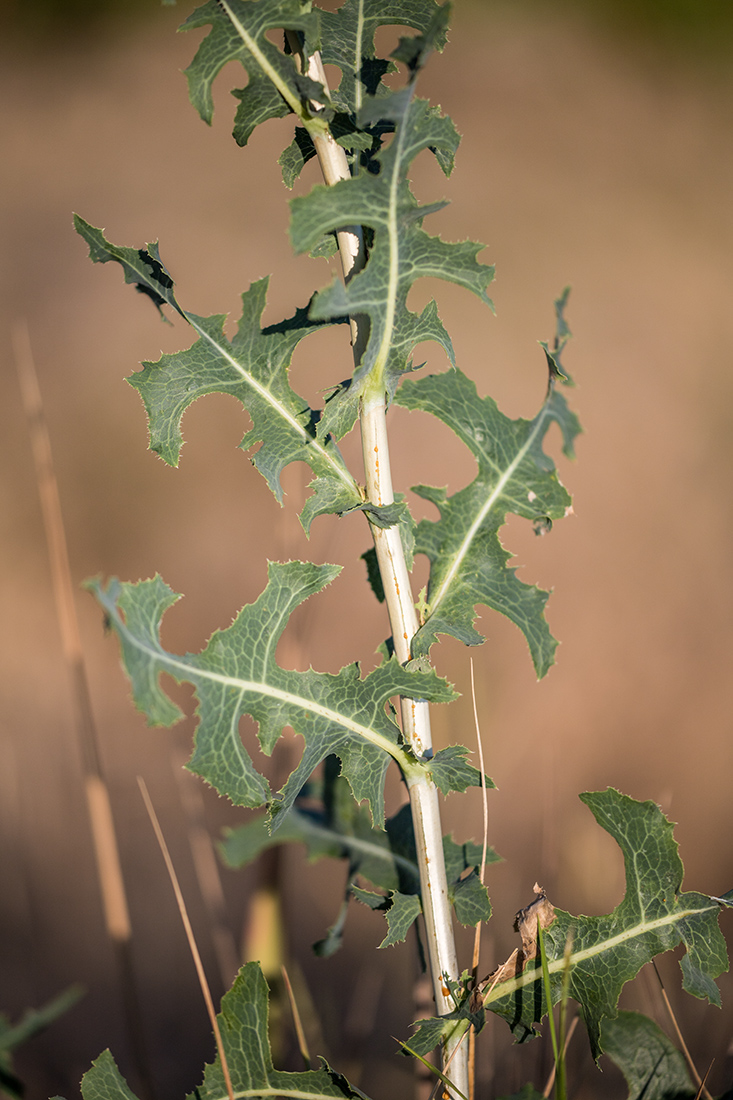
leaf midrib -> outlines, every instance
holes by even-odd
[[[243,697],[246,692],[259,693],[309,713],[313,713],[358,736],[386,752],[403,767],[409,767],[410,763],[405,753],[384,736],[339,713],[308,699],[265,683],[246,680],[222,674],[193,665],[168,653],[162,647],[146,644],[129,630],[121,618],[115,604],[105,598],[103,602],[109,613],[113,616],[119,633],[136,649],[150,660],[171,669],[179,670],[182,674],[179,679],[194,683],[199,679],[237,689]]]
[[[233,27],[263,72],[270,80],[293,112],[298,116],[302,116],[302,106],[299,100],[292,92],[268,60],[256,42],[234,14],[226,0],[218,0],[219,5],[226,13]],[[300,118],[305,123],[306,119]]]
[[[188,312],[182,311],[184,316],[201,338],[205,339],[216,352],[229,363],[232,368],[239,373],[243,380],[263,398],[272,408],[301,438],[306,445],[314,449],[348,488],[352,492],[358,496],[358,488],[352,476],[345,470],[338,463],[320,443],[317,438],[312,437],[297,420],[274,396],[269,389],[255,379],[252,374],[245,369],[223,344],[214,339]]]
[[[718,909],[717,903],[695,909],[678,909],[652,921],[643,920],[612,937],[590,947],[574,952],[570,955],[569,964],[572,967],[577,964],[606,953],[631,940],[669,926],[687,918],[697,916]],[[527,971],[515,979],[499,984],[485,997],[484,1004],[488,1005],[542,978],[542,970],[538,968],[532,971]],[[549,972],[554,973],[562,971],[568,964],[564,957],[548,962]]]
[[[430,598],[428,618],[433,616],[446,596],[481,526],[508,484],[522,461],[533,445],[547,416],[548,402],[546,402],[535,421],[534,427],[510,464],[501,476],[480,510],[454,555],[449,569],[438,588],[434,597]]]

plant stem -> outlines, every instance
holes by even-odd
[[[410,799],[421,886],[421,896],[437,1014],[449,1013],[454,1007],[444,976],[456,980],[459,974],[444,858],[438,790],[423,767],[405,776]],[[411,659],[411,641],[419,627],[399,526],[384,528],[371,525],[397,659],[403,664]],[[394,502],[386,419],[386,394],[382,391],[364,395],[360,415],[366,498],[379,506]],[[402,697],[400,703],[403,736],[419,760],[432,755],[432,740],[428,702]],[[351,176],[345,152],[329,133],[312,135],[325,183],[330,185]],[[366,258],[361,227],[349,227],[336,233],[345,283],[364,267]],[[464,1095],[468,1095],[468,1048],[458,1040],[448,1042],[443,1053],[444,1065],[450,1061],[449,1078]],[[355,364],[360,362],[366,340],[367,327],[357,316],[351,319],[352,343]],[[306,73],[328,90],[320,53],[310,56]],[[288,31],[289,46],[300,53],[297,37]]]

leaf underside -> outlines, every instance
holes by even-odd
[[[622,1071],[628,1086],[628,1100],[676,1100],[695,1095],[697,1091],[691,1082],[684,1058],[665,1034],[652,1020],[636,1012],[621,1011],[615,1019],[604,1018],[601,1032],[603,1051]]]
[[[367,810],[356,805],[344,779],[338,775],[331,757],[326,763],[322,780],[310,780],[279,825],[276,833],[272,834],[264,817],[227,832],[222,848],[225,860],[230,866],[240,867],[252,861],[268,848],[285,843],[303,843],[310,862],[326,857],[345,861],[348,865],[347,893],[358,893],[350,888],[358,880],[365,880],[384,894],[372,895],[379,900],[377,907],[385,911],[390,931],[382,946],[399,941],[393,938],[398,908],[400,912],[402,938],[421,910],[419,873],[410,808],[406,805],[386,821],[384,830],[374,828]],[[486,891],[478,877],[483,849],[470,841],[459,844],[447,835],[443,844],[450,898],[459,921],[468,926],[490,919],[491,909]],[[332,937],[331,953],[341,944],[342,922]],[[487,864],[500,860],[490,848],[487,853]],[[406,912],[411,913],[409,922],[405,923]]]

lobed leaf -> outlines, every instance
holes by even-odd
[[[471,646],[485,640],[473,626],[476,605],[483,604],[506,615],[525,634],[538,678],[544,676],[554,661],[555,642],[543,614],[549,593],[520,581],[507,563],[512,556],[501,544],[498,533],[509,512],[533,521],[536,531],[543,532],[570,510],[571,498],[558,479],[554,464],[542,446],[551,423],[560,425],[566,455],[572,455],[573,440],[580,430],[578,421],[552,383],[542,408],[533,421],[507,419],[490,397],[479,398],[475,384],[458,370],[405,382],[394,400],[405,408],[431,413],[446,423],[471,451],[479,463],[477,476],[468,486],[449,497],[446,489],[417,486],[412,490],[435,505],[440,513],[439,521],[423,520],[417,527],[415,551],[429,557],[431,568],[424,623],[413,641],[414,654],[426,654],[440,633],[448,634]]]
[[[231,990],[223,997],[218,1022],[230,1077],[235,1097],[298,1097],[302,1100],[325,1100],[331,1098],[368,1100],[363,1092],[352,1086],[322,1058],[320,1069],[300,1072],[281,1071],[274,1068],[268,1032],[268,988],[258,963],[251,962],[242,967]],[[136,1100],[120,1073],[110,1052],[104,1051],[83,1078],[81,1087],[83,1100]],[[205,1067],[203,1083],[194,1093],[199,1100],[221,1100],[229,1094],[218,1054],[216,1060]]]
[[[386,821],[384,830],[375,829],[364,809],[356,806],[343,778],[337,777],[327,760],[323,783],[309,783],[283,820],[276,833],[271,834],[263,817],[228,832],[222,846],[223,855],[229,865],[239,867],[250,862],[266,849],[282,843],[299,842],[305,845],[308,859],[312,861],[325,857],[344,860],[348,863],[347,892],[386,912],[390,930],[396,927],[397,913],[390,916],[395,897],[417,899],[417,905],[402,900],[399,921],[403,922],[406,912],[412,913],[411,923],[421,910],[419,874],[410,809],[406,805]],[[458,843],[446,835],[443,845],[450,895],[458,920],[467,926],[489,918],[491,911],[486,890],[478,878],[482,849],[472,842]],[[354,884],[357,878],[367,880],[385,894],[376,894],[357,888]],[[486,863],[497,862],[500,857],[489,848]]]
[[[230,342],[224,333],[225,315],[201,317],[182,309],[175,296],[174,283],[160,259],[157,243],[140,250],[116,246],[107,241],[102,231],[75,216],[76,229],[89,244],[91,260],[102,263],[113,261],[122,265],[126,281],[151,296],[159,308],[168,303],[200,336],[188,350],[163,355],[156,363],[144,362],[143,369],[127,379],[142,397],[149,420],[150,448],[170,465],[177,466],[183,441],[181,423],[184,412],[193,402],[208,393],[227,393],[237,398],[248,411],[254,424],[239,444],[244,451],[261,444],[252,461],[265,479],[280,504],[284,496],[279,476],[290,462],[304,461],[316,476],[300,519],[307,533],[315,516],[327,513],[343,513],[362,506],[361,495],[334,442],[315,433],[319,414],[290,388],[288,373],[293,353],[299,342],[319,325],[307,318],[307,309],[297,311],[291,319],[262,329],[259,322],[266,303],[268,278],[261,279],[242,295],[242,313],[236,334]]]
[[[228,629],[215,632],[201,654],[174,655],[164,650],[159,638],[162,615],[179,597],[159,577],[136,584],[122,584],[114,577],[105,588],[97,581],[88,582],[118,636],[135,703],[152,724],[170,725],[182,715],[158,684],[161,673],[168,673],[176,682],[191,682],[197,692],[199,724],[189,768],[237,804],[256,808],[267,803],[276,826],[319,763],[330,754],[338,755],[356,801],[368,800],[375,825],[384,825],[383,781],[391,757],[404,768],[421,766],[402,748],[399,729],[385,709],[390,697],[400,695],[447,702],[455,697],[451,687],[432,672],[406,671],[393,658],[362,679],[357,665],[346,666],[337,674],[291,671],[280,668],[274,659],[278,641],[294,608],[330,583],[340,571],[339,566],[292,562],[270,563],[268,585],[255,603],[245,606]],[[274,801],[264,778],[255,768],[238,735],[239,718],[247,712],[256,720],[261,748],[269,756],[286,725],[292,727],[305,741],[301,759]]]
[[[341,71],[341,81],[332,94],[333,103],[355,117],[359,114],[366,97],[389,94],[382,80],[383,76],[395,70],[394,62],[376,57],[374,37],[379,26],[395,25],[408,26],[424,35],[430,28],[440,7],[432,0],[347,0],[334,12],[321,12],[323,36],[322,56],[325,63],[336,65]],[[432,37],[431,46],[441,51],[447,39],[444,26]]]
[[[401,91],[366,100],[359,119],[360,126],[385,122],[395,127],[395,134],[388,146],[376,155],[370,170],[329,187],[317,186],[308,195],[291,201],[291,235],[296,252],[310,251],[324,235],[353,224],[368,226],[374,233],[366,267],[351,279],[347,287],[337,281],[316,296],[309,313],[313,319],[332,320],[345,314],[367,319],[369,335],[364,354],[350,384],[339,389],[328,402],[318,431],[340,438],[355,423],[359,396],[366,388],[392,396],[402,375],[409,369],[409,359],[417,343],[431,339],[442,346],[453,363],[453,347],[432,301],[418,316],[406,308],[407,295],[418,278],[435,276],[464,286],[490,305],[485,289],[493,277],[493,269],[475,260],[482,246],[471,242],[449,244],[421,229],[424,218],[444,203],[420,207],[410,189],[407,174],[413,159],[425,148],[437,149],[452,157],[459,139],[451,121],[423,101],[414,99],[414,81]]]
[[[352,154],[353,171],[360,165],[372,168],[384,136],[394,130],[393,124],[386,119],[362,124],[360,113],[368,96],[387,96],[391,91],[383,81],[384,76],[395,71],[397,67],[391,59],[376,57],[374,37],[379,26],[397,25],[408,26],[419,32],[413,49],[426,52],[432,49],[442,50],[446,41],[446,8],[441,9],[433,0],[347,0],[335,12],[325,11],[321,13],[323,44],[321,52],[324,63],[337,66],[341,71],[340,83],[330,96],[335,113],[328,126],[336,142]],[[305,128],[297,127],[293,141],[280,158],[284,183],[291,189],[304,166],[316,153],[314,143]],[[453,168],[454,151],[432,148],[443,171],[448,175]]]
[[[612,835],[623,852],[626,875],[626,893],[620,904],[607,916],[573,916],[556,908],[556,920],[544,931],[554,1003],[560,1000],[564,952],[568,935],[573,936],[569,993],[581,1006],[595,1060],[603,1052],[602,1029],[605,1021],[616,1019],[618,999],[625,983],[658,954],[684,944],[686,951],[681,962],[685,990],[720,1005],[720,995],[714,980],[728,967],[725,942],[717,923],[722,905],[732,902],[693,892],[681,892],[683,868],[673,836],[673,826],[653,802],[638,802],[610,788],[606,791],[582,794],[581,799],[590,808],[600,826]],[[485,996],[485,1006],[505,1018],[519,1042],[533,1036],[533,1023],[540,1021],[548,1010],[538,960],[531,960],[522,976],[497,986]]]
[[[293,57],[281,52],[266,36],[266,31],[274,29],[287,29],[304,33],[312,49],[318,45],[318,14],[306,0],[269,0],[265,3],[252,0],[227,0],[226,5],[209,0],[191,14],[179,29],[186,30],[211,24],[211,31],[203,41],[186,73],[190,100],[204,121],[210,124],[213,113],[212,85],[224,65],[231,61],[239,62],[248,72],[248,86],[232,93],[241,101],[235,116],[234,136],[239,145],[245,145],[256,126],[265,121],[294,112],[302,117],[309,117],[305,103],[309,95],[322,93],[320,86],[308,87],[299,73]]]

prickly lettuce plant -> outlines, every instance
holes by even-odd
[[[237,335],[226,337],[223,314],[202,318],[184,304],[157,246],[119,247],[79,216],[74,221],[95,263],[119,263],[127,283],[185,320],[195,335],[191,347],[146,364],[128,380],[140,393],[149,417],[150,448],[171,465],[178,464],[184,410],[206,393],[225,392],[239,398],[253,421],[241,444],[282,505],[281,473],[290,462],[306,463],[313,477],[300,519],[305,531],[331,514],[368,527],[373,545],[365,556],[374,593],[386,604],[391,634],[381,665],[365,676],[355,664],[333,674],[285,669],[276,660],[277,643],[296,607],[335,580],[339,566],[308,562],[270,563],[267,587],[197,653],[170,654],[160,642],[161,620],[178,597],[159,576],[133,585],[113,580],[89,583],[118,639],[136,704],[154,725],[170,725],[182,715],[160,685],[161,672],[195,686],[199,722],[189,768],[238,805],[265,810],[262,818],[232,834],[225,845],[230,862],[241,864],[269,845],[303,839],[312,855],[348,859],[351,894],[386,913],[385,946],[400,941],[421,916],[437,1011],[408,1042],[421,1055],[439,1044],[452,1096],[469,1094],[466,1032],[493,1010],[524,1041],[565,988],[581,1007],[596,1059],[615,1019],[620,988],[654,955],[682,943],[684,987],[717,1003],[715,979],[727,964],[717,913],[730,899],[681,892],[682,868],[669,824],[652,803],[636,803],[612,790],[582,796],[602,827],[617,840],[626,861],[627,893],[608,917],[574,917],[552,907],[544,895],[518,915],[523,947],[485,984],[472,982],[457,960],[452,921],[473,925],[490,918],[490,903],[479,876],[481,847],[442,836],[439,795],[482,783],[462,744],[433,751],[429,705],[450,702],[456,694],[431,665],[431,648],[442,633],[474,646],[484,641],[474,622],[480,604],[507,615],[524,634],[539,678],[553,665],[555,644],[543,615],[548,593],[520,582],[498,535],[509,513],[520,516],[544,534],[570,510],[570,499],[543,444],[550,425],[557,424],[569,457],[580,426],[562,391],[571,381],[561,359],[570,334],[565,317],[567,291],[556,301],[556,333],[544,347],[548,383],[534,418],[511,420],[456,365],[451,341],[433,300],[418,314],[407,308],[409,292],[419,278],[432,277],[456,283],[485,301],[494,270],[479,260],[480,244],[445,242],[425,228],[441,202],[420,206],[410,187],[410,171],[417,156],[433,156],[448,176],[459,140],[451,120],[416,94],[428,55],[444,47],[449,9],[430,0],[348,0],[336,11],[319,11],[306,0],[210,0],[188,17],[182,29],[209,28],[187,72],[190,100],[206,122],[212,121],[212,84],[226,62],[241,61],[248,83],[236,95],[235,140],[244,147],[256,127],[272,118],[294,115],[295,136],[280,158],[284,183],[291,187],[306,162],[317,156],[325,182],[291,202],[291,239],[296,252],[340,256],[343,275],[277,323],[262,327],[268,280],[255,282],[243,293]],[[300,1074],[277,1071],[268,1050],[266,985],[255,963],[247,965],[224,1000],[220,1027],[235,1095],[361,1096],[327,1064]],[[406,497],[392,488],[387,412],[394,403],[438,417],[468,447],[477,464],[475,480],[456,492],[420,485],[413,491],[436,506],[438,518],[414,523]],[[292,389],[288,370],[296,345],[325,325],[344,325],[344,357],[323,408],[313,409]],[[240,739],[237,726],[244,713],[255,718],[261,750],[270,755],[286,726],[302,738],[302,756],[281,789],[273,792]],[[85,1099],[131,1096],[108,1052],[83,1079]],[[400,769],[411,805],[386,819],[384,780],[390,766]],[[439,344],[450,362],[446,372],[426,374],[412,360],[415,347],[428,340]],[[412,28],[388,58],[376,56],[375,32],[383,25]],[[348,468],[338,443],[352,429],[361,432],[363,469]],[[428,589],[416,600],[409,578],[415,553],[426,555],[431,568]],[[199,1096],[221,1097],[228,1089],[220,1057],[207,1071]],[[536,947],[540,920],[550,981],[544,986]],[[323,63],[338,67],[339,83],[329,90]],[[337,930],[323,952],[338,948]]]

